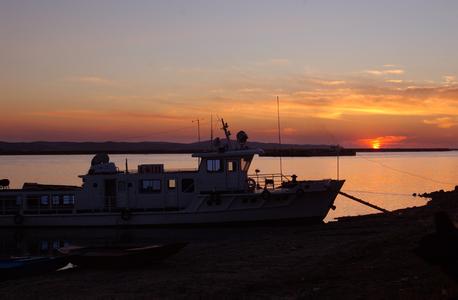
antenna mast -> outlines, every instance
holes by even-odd
[[[200,120],[202,119],[195,119],[197,120],[193,120],[192,123],[197,122],[198,136],[198,141],[200,144],[201,139],[200,132]]]
[[[228,126],[229,127],[227,123],[225,123],[223,118],[221,119],[222,125],[222,129],[225,133],[226,136],[228,149],[232,148],[231,147],[230,135],[231,135],[230,131],[228,130]]]
[[[277,95],[277,114],[278,132],[279,151],[280,173],[283,178],[282,165],[282,147],[281,136],[280,117],[280,111],[279,98]]]

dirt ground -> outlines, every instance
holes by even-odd
[[[434,231],[433,216],[436,211],[446,210],[456,223],[458,219],[458,194],[451,193],[444,197],[437,196],[428,206],[395,211],[391,213],[345,218],[336,222],[312,226],[284,226],[276,227],[262,226],[247,228],[239,227],[221,230],[215,227],[213,234],[219,236],[216,240],[207,235],[193,241],[178,254],[155,266],[139,269],[91,270],[77,269],[21,279],[0,282],[0,299],[44,299],[57,298],[62,299],[85,298],[110,299],[124,298],[129,299],[181,298],[226,299],[266,298],[305,299],[452,299],[458,297],[458,282],[444,273],[441,267],[429,264],[414,254],[413,250],[424,235]]]

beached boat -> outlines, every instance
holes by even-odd
[[[12,226],[21,227],[49,226],[53,227],[70,226],[128,226],[219,224],[224,223],[297,221],[311,223],[321,222],[334,205],[334,201],[345,180],[324,179],[320,180],[298,180],[296,175],[288,176],[281,174],[249,174],[249,168],[254,156],[262,153],[262,149],[248,149],[246,145],[247,135],[242,131],[237,134],[237,142],[231,141],[227,125],[223,120],[223,126],[227,142],[223,143],[216,139],[212,147],[212,151],[192,154],[199,159],[198,169],[190,170],[166,170],[163,164],[141,164],[134,172],[126,168],[123,172],[112,162],[106,154],[98,154],[93,158],[87,174],[81,175],[83,186],[46,185],[25,183],[22,189],[0,189],[0,227]]]
[[[100,268],[138,267],[144,267],[161,261],[168,257],[177,253],[187,245],[187,243],[172,243],[168,244],[164,244],[141,246],[137,247],[133,246],[91,247],[86,247],[70,246],[58,249],[61,254],[65,255],[71,263],[79,267]]]
[[[26,276],[39,275],[49,272],[55,271],[69,263],[67,258],[63,256],[54,257],[48,256],[40,256],[38,257],[21,257],[4,259],[0,259],[0,280],[4,280],[13,279]]]

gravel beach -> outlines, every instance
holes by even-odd
[[[205,229],[206,235],[199,236],[178,254],[155,266],[139,269],[88,270],[76,269],[20,279],[0,282],[0,294],[2,299],[73,299],[86,298],[109,299],[201,298],[208,299],[278,298],[285,299],[450,299],[458,297],[458,281],[445,274],[440,266],[428,263],[413,252],[422,237],[435,231],[433,217],[436,211],[446,211],[457,225],[458,218],[458,192],[434,193],[433,198],[426,206],[398,210],[391,213],[342,218],[335,222],[312,226],[288,226],[272,227],[266,226]],[[208,230],[212,230],[216,240],[208,234]],[[196,235],[200,234],[200,230],[195,230]]]

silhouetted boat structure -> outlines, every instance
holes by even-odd
[[[136,247],[132,246],[92,247],[85,247],[71,246],[58,249],[60,253],[68,257],[68,261],[80,267],[97,268],[141,267],[147,266],[161,261],[181,251],[188,243],[172,243],[168,244],[151,245]]]
[[[280,174],[262,174],[258,172],[252,175],[248,175],[250,165],[255,155],[265,153],[260,149],[249,149],[246,145],[248,136],[242,131],[238,133],[236,146],[231,142],[227,124],[223,122],[227,142],[225,145],[216,139],[211,152],[195,153],[191,156],[199,158],[199,165],[197,169],[166,170],[163,164],[142,164],[134,171],[126,169],[121,172],[105,153],[97,155],[93,158],[88,174],[82,175],[83,187],[26,183],[22,189],[8,189],[0,190],[0,226],[30,227],[43,226],[57,227],[66,226],[116,226],[185,225],[260,222],[303,222],[312,223],[321,222],[333,206],[335,199],[345,180],[324,179],[320,180],[297,180],[297,175],[287,176]]]

